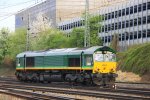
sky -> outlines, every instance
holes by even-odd
[[[19,11],[21,10],[32,6],[45,0],[0,0],[0,30],[4,27],[9,29],[10,31],[14,31],[15,29],[15,14]]]

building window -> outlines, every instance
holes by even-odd
[[[105,32],[109,31],[108,30],[107,25],[105,25]]]
[[[78,27],[78,22],[75,22],[75,27]]]
[[[109,19],[108,18],[106,13],[105,16],[105,20]]]
[[[69,29],[69,24],[66,25],[66,30]]]
[[[138,18],[138,25],[141,25],[141,18]]]
[[[141,38],[141,31],[138,31],[138,38]]]
[[[141,12],[142,10],[142,5],[140,3],[138,6],[138,12]]]
[[[147,5],[147,9],[150,9],[150,2],[148,2]]]
[[[78,28],[80,25],[81,27],[81,22],[79,20],[77,23]]]
[[[114,29],[114,23],[111,25],[112,29],[113,31]]]
[[[143,24],[146,24],[146,17],[147,16],[143,17],[143,22],[142,20]]]
[[[108,27],[108,31],[112,30],[111,29],[111,25],[109,23]]]
[[[134,19],[134,26],[137,26],[137,19]]]
[[[122,28],[125,28],[125,22],[122,22]]]
[[[147,37],[150,37],[150,29],[148,29],[147,32]]]
[[[111,13],[108,14],[108,19],[111,19]]]
[[[143,30],[142,35],[143,38],[147,37],[146,36],[146,30]]]
[[[122,12],[122,16],[126,15],[125,14],[125,9],[123,9]]]
[[[63,30],[63,26],[61,26],[61,30]]]
[[[126,15],[130,14],[129,13],[129,8],[126,8]]]
[[[130,20],[130,27],[134,26],[133,25],[133,20]]]
[[[76,27],[76,23],[74,21],[73,23],[73,27]]]
[[[134,32],[134,39],[137,39],[137,32]]]
[[[129,21],[126,21],[126,28],[130,27],[129,26]]]
[[[131,31],[130,36],[130,40],[134,39],[133,38],[133,33]]]
[[[102,20],[105,20],[105,16],[103,14],[102,16]]]
[[[112,41],[111,40],[111,36],[108,36],[108,42]]]
[[[147,16],[147,23],[150,23],[150,16]]]
[[[119,29],[118,28],[118,23],[115,23],[115,30]]]
[[[105,43],[107,43],[107,37],[105,37]]]
[[[22,20],[23,22],[23,18],[22,16]]]
[[[67,25],[66,26],[65,24],[64,29],[67,30]]]
[[[118,28],[121,29],[121,22],[119,22]]]
[[[64,24],[62,27],[62,30],[65,30]]]
[[[123,33],[122,35],[122,41],[126,40],[125,39],[125,35]]]
[[[119,41],[121,41],[121,34],[119,34]]]
[[[122,13],[120,9],[119,11],[119,17],[121,17],[121,13]]]
[[[112,20],[114,17],[114,12],[112,12],[112,15],[111,13],[112,16]]]
[[[146,3],[143,3],[143,11],[147,10],[146,9]]]
[[[137,13],[137,5],[135,5],[134,8],[134,13]]]
[[[102,32],[104,32],[104,26],[102,26]]]
[[[129,38],[129,33],[127,32],[125,32],[126,38],[127,41]]]
[[[133,14],[133,7],[130,7],[130,14]]]
[[[119,17],[118,16],[118,11],[115,11],[115,18]]]

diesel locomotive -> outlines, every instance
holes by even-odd
[[[104,46],[93,46],[95,47],[83,48],[71,48],[55,49],[51,49],[44,51],[29,51],[18,54],[16,58],[17,59],[16,64],[16,72],[15,74],[18,80],[22,81],[43,82],[66,82],[75,83],[90,84],[94,84],[104,86],[108,85],[110,86],[114,86],[115,78],[117,77],[116,70],[117,63],[116,62],[116,52],[112,49],[110,47]]]

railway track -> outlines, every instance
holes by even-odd
[[[55,100],[74,100],[74,98],[65,97],[59,96],[47,95],[39,93],[31,92],[20,90],[17,89],[16,91],[16,88],[10,88],[4,87],[0,87],[0,93],[14,96],[22,98],[29,100],[52,100],[50,99]],[[77,99],[75,100],[79,100],[81,99]]]
[[[54,88],[41,88],[33,86],[15,85],[17,86],[7,85],[2,85],[3,88],[1,89],[8,90],[10,89],[14,91],[15,89],[26,90],[30,90],[35,92],[35,91],[39,92],[38,91],[44,92],[42,93],[48,92],[64,94],[65,92],[65,94],[74,95],[89,96],[99,98],[115,99],[131,100],[135,99],[138,100],[147,100],[145,99],[149,100],[150,98],[150,97],[135,96],[131,95],[133,96],[129,95],[124,95],[118,94],[118,95],[110,93],[105,93],[101,92],[89,91],[91,92],[81,90],[67,89],[62,89],[62,88],[60,89],[56,88],[58,89]],[[66,99],[66,98],[62,100],[68,100],[68,98]],[[38,95],[40,97],[44,95]],[[60,99],[59,97],[58,99]],[[45,98],[44,100],[46,100]]]
[[[143,96],[142,92],[141,93],[142,95],[139,95],[139,91],[138,93],[134,91],[134,93],[132,92],[126,91],[126,93],[125,90],[120,91],[122,90],[117,91],[119,90],[102,89],[97,90],[93,88],[94,89],[88,89],[86,90],[74,88],[73,89],[69,88],[61,88],[45,87],[33,86],[25,85],[5,84],[1,84],[0,88],[5,89],[3,90],[7,89],[11,89],[15,90],[16,89],[26,90],[35,91],[33,92],[38,91],[36,92],[41,91],[42,93],[46,92],[53,93],[67,94],[72,95],[89,96],[87,97],[91,96],[90,97],[100,98],[115,99],[131,100],[135,99],[138,100],[144,100],[142,99],[147,100],[145,99],[149,100],[150,99],[149,94],[150,92],[149,91],[145,92],[143,92],[144,94]],[[138,96],[136,95],[137,93],[138,95]],[[146,93],[146,96],[145,94]]]
[[[35,93],[35,91],[39,92],[39,91],[43,93],[47,92],[50,93],[66,94],[73,95],[77,95],[91,97],[99,98],[116,99],[121,100],[119,99],[128,100],[134,100],[132,99],[141,100],[150,100],[150,87],[149,89],[141,88],[122,87],[119,87],[115,90],[110,89],[106,88],[100,88],[96,86],[96,87],[78,86],[71,86],[67,84],[61,83],[61,85],[57,83],[45,84],[44,85],[39,83],[25,83],[17,81],[12,82],[12,79],[6,79],[4,80],[0,79],[0,88],[1,90],[10,89],[17,91],[16,89],[28,91],[30,91],[30,93]],[[67,99],[78,99],[76,98],[64,98]],[[43,95],[46,97],[45,95],[46,94],[41,94],[40,97]],[[48,99],[44,99],[42,100],[46,100]],[[61,98],[60,96],[59,100]],[[11,84],[10,82],[11,80]],[[119,84],[121,84],[120,82]],[[13,93],[15,93],[14,91]],[[37,98],[36,100],[38,100]]]

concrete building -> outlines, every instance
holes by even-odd
[[[111,42],[114,35],[114,34],[118,34],[119,38],[119,44],[121,48],[121,49],[125,49],[128,46],[135,44],[145,43],[150,41],[150,0],[126,0],[126,1],[122,3],[118,3],[106,6],[99,10],[99,14],[103,16],[104,19],[103,20],[101,23],[102,25],[101,29],[99,33],[100,39],[101,37],[105,45],[110,45],[110,41]],[[83,25],[81,24],[80,24],[82,20],[76,20],[72,19],[72,20],[60,23],[58,27],[63,30],[66,31],[67,31],[71,30],[72,26],[75,27],[79,27]],[[78,17],[77,19],[79,19]]]
[[[101,39],[102,38],[104,45],[109,45],[113,38],[114,34],[118,34],[119,38],[119,44],[121,48],[121,49],[125,49],[128,46],[135,44],[145,43],[150,41],[150,0],[89,0],[90,2],[90,13],[101,15],[102,15],[104,19],[102,20],[104,21],[100,22],[102,26],[99,33],[98,33]],[[37,13],[42,12],[50,19],[52,19],[53,23],[53,25],[62,30],[68,32],[72,30],[73,28],[78,27],[82,27],[84,26],[83,21],[84,23],[84,20],[81,16],[85,10],[85,0],[48,0],[31,8],[22,11],[17,14],[16,15],[16,28],[24,26],[28,25],[27,24],[27,16],[30,12],[31,18],[31,23],[35,18],[37,14]]]
[[[104,16],[104,20],[102,23],[102,27],[100,33],[99,31],[99,35],[102,39],[104,43],[104,45],[109,45],[111,41],[113,36],[115,33],[118,34],[119,38],[119,45],[120,45],[122,49],[124,49],[128,46],[130,46],[134,44],[138,44],[148,42],[150,41],[150,0],[128,0],[128,2],[121,4],[120,4],[113,6],[108,7],[103,10],[100,10],[100,14],[103,16]]]
[[[41,3],[36,5],[29,8],[24,9],[18,12],[15,16],[15,29],[25,27],[26,29],[28,25],[29,24],[31,25],[33,21],[35,21],[38,14],[41,13],[43,16],[43,18],[52,19],[53,19],[52,22],[55,27],[56,16],[55,16],[56,14],[55,9],[56,11],[55,4],[56,4],[55,0],[48,0],[46,1],[45,1]],[[29,23],[28,23],[28,19],[30,19],[30,23]]]
[[[27,27],[28,23],[28,17],[30,17],[30,23],[37,19],[36,18],[39,13],[43,13],[43,18],[47,17],[46,18],[52,21],[52,25],[56,27],[57,25],[57,23],[74,18],[79,17],[81,17],[85,11],[85,1],[87,0],[47,0],[43,2],[32,7],[19,11],[15,16],[15,23],[16,21],[15,27],[16,29],[22,27]],[[89,6],[90,12],[97,11],[103,2],[106,2],[106,0],[89,0]]]

